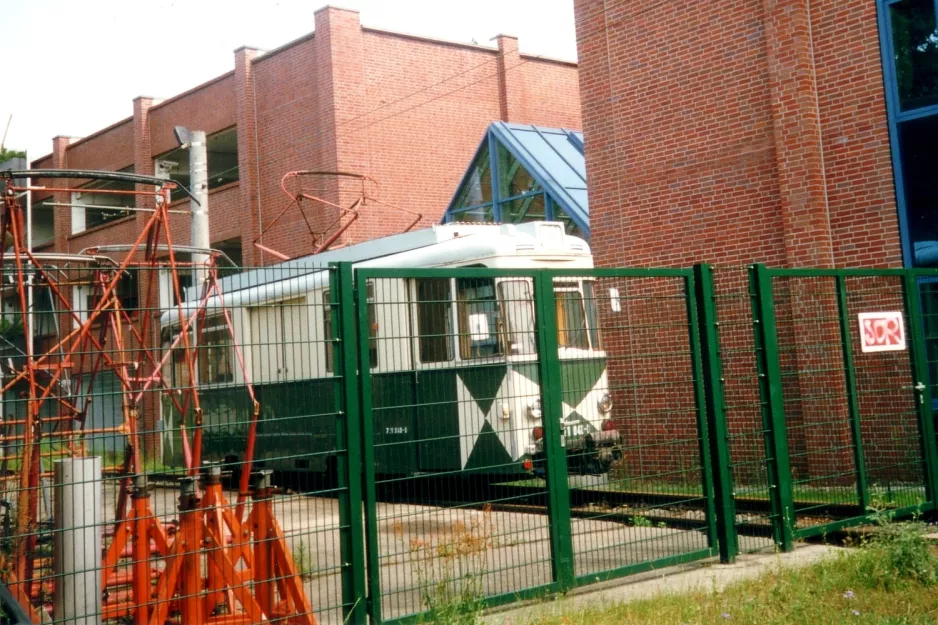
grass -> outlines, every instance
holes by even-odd
[[[581,611],[532,618],[526,625],[693,625],[721,623],[739,623],[765,625],[922,625],[938,623],[938,546],[928,544],[924,538],[924,526],[919,523],[883,524],[875,539],[859,548],[804,569],[774,569],[757,579],[732,585],[721,591],[700,592],[683,595],[670,595],[624,604],[609,604]]]

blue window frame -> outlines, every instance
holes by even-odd
[[[886,100],[903,259],[905,266],[938,266],[938,182],[938,116],[938,0],[878,0],[877,4]]]

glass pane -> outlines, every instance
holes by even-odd
[[[510,354],[516,355],[536,354],[535,331],[535,321],[530,282],[520,280],[502,281],[499,286],[500,295],[506,323],[508,349]]]
[[[378,332],[379,328],[377,318],[377,309],[375,291],[375,285],[373,280],[366,281],[367,297],[367,309],[369,328],[369,363],[371,368],[378,367]]]
[[[586,235],[567,213],[555,201],[554,205],[555,219],[563,223],[566,234],[586,239]]]
[[[500,326],[493,278],[480,278],[478,279],[457,279],[457,306],[459,329],[460,356],[464,359],[491,357],[502,354],[500,336]]]
[[[543,220],[545,219],[545,208],[544,193],[539,194],[500,203],[501,215],[501,221],[505,223],[518,223]]]
[[[452,221],[457,222],[480,223],[490,223],[494,222],[493,206],[489,204],[487,205],[478,207],[452,214]]]
[[[334,371],[334,347],[332,331],[332,315],[330,295],[330,290],[324,290],[322,296],[323,326],[323,333],[325,349],[325,366],[326,372],[331,373]]]
[[[521,164],[503,145],[499,144],[497,150],[498,161],[499,193],[499,198],[508,198],[540,190],[541,186]]]
[[[471,166],[470,173],[457,193],[456,199],[452,206],[451,210],[492,202],[492,190],[489,151],[487,145],[481,151]]]
[[[233,381],[233,372],[230,355],[232,342],[228,328],[223,317],[216,317],[205,321],[207,326],[203,329],[199,358],[199,377],[201,383],[220,383]]]
[[[423,279],[416,280],[417,318],[419,352],[420,360],[425,363],[444,362],[453,359],[451,343],[451,295],[449,279]]]
[[[890,10],[893,50],[895,55],[896,71],[901,111],[910,110],[938,103],[938,28],[936,24],[935,4],[934,0],[904,0],[891,5]]]
[[[594,294],[594,285],[593,281],[589,280],[583,282],[584,302],[590,339],[593,350],[602,350],[602,344],[597,313],[597,306]]]
[[[906,207],[906,213],[910,239],[914,248],[914,265],[919,266],[938,266],[938,184],[936,184],[936,151],[938,144],[938,115],[905,122],[899,124],[899,139]]]
[[[563,347],[585,349],[589,349],[584,313],[582,295],[577,291],[557,291],[556,296],[556,311],[558,331],[558,346]]]

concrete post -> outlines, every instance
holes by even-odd
[[[54,598],[54,615],[56,621],[73,625],[99,625],[101,621],[101,533],[103,528],[101,515],[102,493],[101,484],[102,466],[101,457],[63,459],[54,463]]]
[[[191,220],[191,246],[208,250],[210,246],[210,239],[208,213],[208,187],[206,135],[204,131],[190,131],[189,149],[190,165],[190,190],[193,196],[190,202]],[[207,272],[202,268],[209,259],[208,254],[194,254],[192,258],[193,263],[203,266],[193,270],[193,286],[197,297],[201,292],[202,287],[207,277]]]

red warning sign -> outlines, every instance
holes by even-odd
[[[861,348],[863,353],[889,351],[901,351],[906,349],[906,340],[904,326],[903,315],[901,311],[893,311],[889,312],[858,313],[861,339]]]

